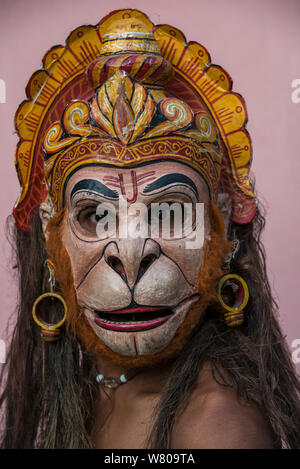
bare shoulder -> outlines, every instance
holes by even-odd
[[[172,435],[171,447],[181,449],[189,448],[212,449],[258,449],[273,448],[272,437],[272,432],[267,420],[259,408],[253,403],[241,403],[238,399],[235,391],[231,388],[222,386],[213,379],[210,366],[206,365],[205,369],[200,373],[197,387],[191,397],[190,401],[176,422]]]

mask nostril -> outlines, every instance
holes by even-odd
[[[114,270],[121,275],[126,278],[125,270],[123,265],[119,258],[115,256],[109,256],[107,260],[108,265]]]
[[[140,264],[139,273],[139,278],[141,277],[154,261],[156,260],[157,256],[153,254],[149,254],[143,258]]]

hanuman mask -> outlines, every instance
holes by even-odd
[[[70,33],[65,46],[55,46],[43,57],[43,68],[32,75],[26,89],[28,99],[21,104],[16,114],[16,126],[20,139],[16,154],[16,166],[22,191],[14,210],[17,227],[25,231],[31,229],[32,217],[40,206],[48,213],[50,220],[45,229],[46,246],[59,283],[69,308],[67,322],[82,342],[96,352],[106,354],[114,359],[151,360],[161,356],[168,356],[178,349],[214,296],[216,283],[229,248],[219,211],[216,207],[222,199],[230,201],[231,219],[236,223],[250,223],[256,212],[256,203],[248,178],[251,155],[251,141],[245,128],[247,114],[244,101],[240,95],[231,91],[232,81],[227,72],[219,66],[211,64],[209,53],[201,44],[187,41],[179,29],[166,25],[154,25],[144,13],[129,9],[112,12],[95,26],[82,26]],[[188,216],[190,231],[185,232],[172,211],[173,203],[185,217],[185,207],[189,207]],[[153,210],[160,203],[167,208],[169,236],[165,236],[161,229],[165,212]],[[188,248],[187,243],[194,240],[201,224],[202,234],[196,246]],[[150,228],[156,223],[156,237]]]

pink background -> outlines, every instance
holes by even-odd
[[[290,346],[295,339],[300,339],[299,286],[300,257],[299,244],[300,214],[299,206],[300,194],[299,178],[300,172],[300,128],[300,105],[292,102],[292,81],[300,77],[299,45],[300,41],[300,0],[211,0],[207,1],[195,0],[134,0],[101,2],[97,0],[0,0],[0,79],[5,80],[7,89],[6,104],[0,104],[1,159],[0,182],[0,291],[1,302],[0,325],[0,340],[5,338],[4,330],[9,317],[13,311],[16,299],[16,288],[9,266],[9,248],[4,231],[5,220],[12,208],[19,192],[13,161],[17,136],[13,134],[13,116],[18,105],[25,97],[25,87],[31,74],[40,67],[42,56],[52,45],[63,44],[70,31],[83,24],[95,24],[111,10],[121,8],[137,8],[148,14],[154,23],[167,23],[181,29],[189,39],[202,43],[210,52],[213,62],[224,67],[233,77],[235,91],[240,92],[246,100],[249,117],[248,129],[251,135],[254,147],[253,170],[259,195],[265,203],[267,210],[267,223],[264,239],[266,247],[270,280],[280,308],[280,321]]]

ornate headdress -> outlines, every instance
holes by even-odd
[[[186,164],[197,170],[206,182],[212,199],[216,200],[219,192],[229,193],[232,203],[232,219],[238,223],[249,223],[256,214],[256,203],[248,178],[251,159],[251,142],[245,127],[247,116],[244,100],[240,95],[231,91],[232,81],[227,72],[219,66],[210,64],[210,55],[203,46],[194,42],[187,43],[183,34],[176,28],[166,25],[155,26],[141,11],[127,9],[112,12],[95,26],[80,26],[67,37],[66,46],[55,46],[47,52],[43,59],[43,68],[32,75],[26,89],[28,99],[21,104],[16,112],[15,123],[20,140],[17,147],[15,162],[22,191],[14,209],[14,216],[18,227],[23,230],[30,229],[32,215],[41,202],[49,196],[56,211],[63,207],[65,183],[73,172],[84,165],[104,164],[125,167],[168,159]]]

